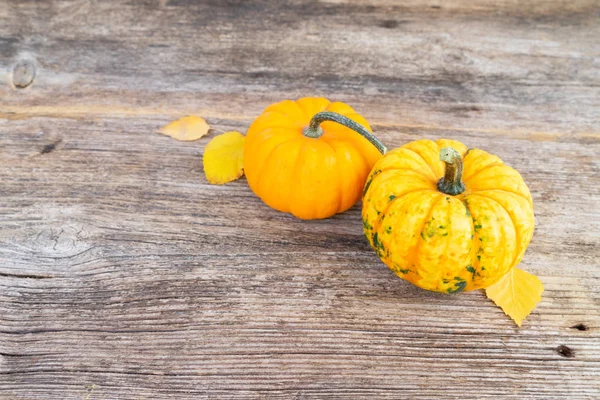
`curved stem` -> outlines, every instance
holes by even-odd
[[[452,148],[442,148],[440,151],[440,160],[445,163],[445,176],[439,180],[437,187],[442,192],[451,195],[457,195],[465,191],[465,187],[462,181],[463,165],[462,157],[457,151]]]
[[[319,126],[322,122],[329,121],[333,121],[355,131],[366,139],[372,144],[383,154],[387,153],[387,149],[383,143],[364,127],[349,118],[335,112],[323,111],[325,112],[320,112],[314,115],[308,127],[304,129],[303,134],[308,137],[317,138],[323,134],[323,129]]]

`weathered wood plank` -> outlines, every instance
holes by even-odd
[[[256,1],[236,3],[157,2],[120,5],[82,1],[65,2],[53,1],[40,6],[39,2],[20,2],[10,5],[0,27],[0,65],[4,65],[5,81],[10,80],[11,68],[22,59],[33,59],[38,65],[38,75],[30,92],[14,92],[7,86],[0,86],[1,94],[12,102],[5,113],[66,115],[102,112],[106,114],[143,112],[167,114],[202,110],[207,116],[228,114],[250,119],[271,102],[286,97],[319,94],[350,100],[361,109],[369,109],[372,120],[389,123],[452,126],[467,128],[592,133],[597,119],[600,74],[597,67],[598,7],[594,1],[582,2],[534,3],[529,6],[485,1],[474,7],[461,3],[449,9],[415,5],[397,6],[394,1],[371,4],[311,2],[261,3]]]
[[[509,1],[483,2],[299,2],[90,2],[84,1],[0,2],[0,248],[0,397],[10,399],[189,399],[201,397],[246,398],[437,398],[592,399],[600,396],[600,196],[599,127],[598,6],[592,1],[514,3]],[[206,117],[216,131],[243,130],[270,101],[318,93],[351,103],[368,118],[383,141],[392,147],[420,137],[451,137],[494,152],[522,173],[534,196],[537,229],[522,266],[540,276],[546,287],[543,302],[519,330],[480,292],[449,296],[424,292],[396,278],[375,256],[361,234],[359,206],[326,221],[300,221],[267,208],[253,195],[243,179],[222,187],[208,185],[203,177],[201,155],[205,141],[183,144],[151,132],[174,117],[194,112]],[[36,66],[35,82],[19,91],[11,84],[13,67],[24,60]]]

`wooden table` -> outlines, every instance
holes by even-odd
[[[391,399],[599,399],[600,393],[600,6],[596,0],[542,1],[422,0],[226,1],[36,1],[0,0],[0,398],[9,400],[54,399],[340,398]],[[228,130],[245,131],[251,122],[272,101],[315,95],[348,102],[363,114],[389,148],[415,139],[448,137],[493,152],[522,173],[534,196],[537,228],[521,267],[540,276],[546,288],[542,302],[520,329],[479,291],[452,296],[425,292],[401,280],[380,262],[362,235],[359,206],[325,221],[302,221],[265,207],[242,179],[224,186],[210,186],[204,178],[201,155],[208,138],[186,144],[154,133],[161,126],[183,115],[205,116],[216,134]]]

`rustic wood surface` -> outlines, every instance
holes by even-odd
[[[390,398],[599,399],[600,393],[600,5],[597,0],[541,1],[423,0],[225,1],[145,0],[62,1],[0,0],[0,398],[9,400],[56,399],[337,398]],[[420,138],[450,137],[493,152],[522,173],[534,196],[537,228],[521,267],[540,276],[546,288],[542,302],[520,330],[479,291],[452,296],[424,292],[395,277],[378,259],[362,236],[359,205],[329,220],[305,222],[267,208],[252,193],[243,179],[221,187],[206,184],[200,158],[207,139],[185,144],[152,132],[169,121],[191,113],[205,117],[217,133],[234,129],[244,132],[261,110],[273,101],[317,94],[350,103],[366,117],[389,148]]]

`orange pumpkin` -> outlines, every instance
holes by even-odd
[[[324,98],[302,98],[296,101],[286,100],[269,106],[252,124],[247,133],[244,146],[244,170],[250,189],[269,206],[277,210],[290,213],[301,219],[315,219],[326,218],[349,209],[360,199],[365,181],[375,162],[380,159],[386,148],[372,134],[366,120],[348,105],[340,102],[331,102]]]
[[[362,212],[364,231],[370,243],[384,263],[400,277],[424,289],[449,293],[485,288],[495,283],[520,262],[531,240],[534,228],[533,202],[528,188],[520,174],[497,157],[479,149],[469,149],[458,141],[441,139],[436,142],[429,140],[418,140],[389,151],[375,166],[366,184]]]

